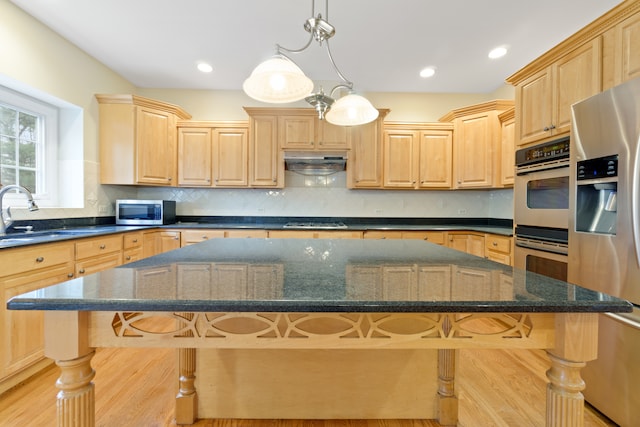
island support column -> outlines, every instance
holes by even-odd
[[[61,372],[56,384],[57,388],[60,390],[57,396],[57,427],[95,427],[95,406],[94,385],[92,381],[95,375],[90,363],[95,351],[88,346],[88,312],[45,311],[45,355],[55,361]]]
[[[585,384],[580,375],[580,369],[585,366],[586,362],[597,358],[598,318],[598,313],[565,313],[555,315],[555,348],[547,351],[551,361],[551,367],[547,372],[547,377],[550,382],[547,387],[546,416],[546,426],[582,427],[584,423],[584,397],[581,391],[585,389]]]

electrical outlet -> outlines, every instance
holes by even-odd
[[[465,209],[459,209],[458,212],[459,215],[465,215],[467,214],[467,210]]]
[[[98,212],[100,214],[108,214],[109,212],[109,205],[99,205]]]
[[[376,209],[375,208],[374,213],[380,215],[378,214],[382,214],[383,210],[382,212],[382,209]]]

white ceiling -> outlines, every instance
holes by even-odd
[[[330,2],[328,20],[337,30],[330,43],[335,61],[342,72],[359,92],[414,92],[489,93],[500,87],[505,78],[618,4],[620,0],[335,0]],[[274,53],[276,43],[291,49],[301,48],[310,37],[302,25],[312,14],[311,1],[291,0],[10,0],[16,5],[140,88],[164,88],[240,90],[243,82],[257,64]],[[318,81],[336,81],[325,52],[315,42],[309,49],[292,57],[311,79]],[[508,55],[498,60],[487,59],[488,50],[499,45],[509,45]],[[421,79],[417,74],[425,66],[437,66],[437,75],[429,79]],[[196,70],[196,63],[209,62],[215,68],[211,74],[204,74]],[[321,13],[325,18],[325,0],[317,0],[314,14]]]

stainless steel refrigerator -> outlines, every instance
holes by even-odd
[[[635,79],[572,105],[573,120],[570,173],[568,281],[585,287],[629,300],[635,305],[633,313],[621,315],[606,314],[600,315],[598,360],[588,363],[582,375],[586,383],[584,394],[587,401],[621,426],[636,426],[640,421],[640,79]]]

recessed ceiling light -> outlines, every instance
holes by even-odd
[[[198,63],[197,67],[199,71],[200,71],[204,73],[209,73],[213,71],[213,67],[209,64],[205,63]]]
[[[496,59],[504,56],[507,52],[507,48],[505,46],[501,46],[493,49],[489,52],[488,57],[492,59]]]
[[[435,74],[436,68],[436,67],[431,66],[423,69],[419,73],[422,78],[427,78],[431,77]]]

